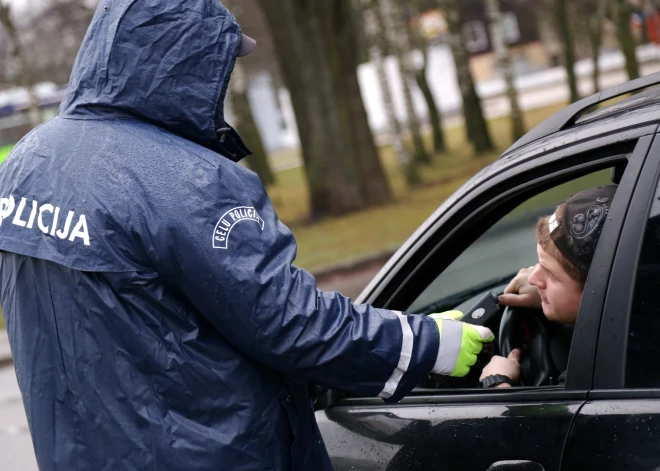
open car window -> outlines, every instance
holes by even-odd
[[[430,277],[426,287],[407,309],[410,313],[427,314],[455,309],[465,313],[488,291],[499,295],[520,269],[535,265],[538,261],[536,250],[536,225],[539,218],[553,213],[558,205],[574,194],[587,189],[612,184],[612,170],[607,168],[556,186],[524,201],[493,225],[454,259],[445,270]],[[502,332],[507,331],[507,342],[510,346],[514,338],[523,352],[521,367],[522,386],[554,386],[562,384],[562,373],[566,371],[574,326],[563,326],[549,322],[539,310],[526,314],[524,325],[520,326],[515,314],[501,312],[488,325],[496,336],[496,342],[491,346],[492,350],[481,357],[465,378],[452,378],[430,375],[428,379],[419,389],[472,389],[478,387],[481,371],[493,354],[500,354]],[[516,326],[508,329],[502,329],[503,321],[508,315],[510,324]]]
[[[611,171],[607,169],[590,174],[552,188],[520,203],[516,208],[501,219],[462,252],[445,270],[431,278],[427,286],[405,311],[412,313],[427,314],[452,309],[461,308],[463,304],[479,296],[485,291],[503,289],[521,268],[535,265],[538,261],[536,253],[536,225],[539,218],[553,213],[556,207],[573,194],[594,187],[611,184]]]

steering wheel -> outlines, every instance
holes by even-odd
[[[548,383],[551,377],[557,377],[557,373],[552,360],[550,343],[553,325],[538,309],[518,308],[506,307],[502,315],[499,331],[499,346],[501,355],[507,357],[514,348],[520,348],[522,352],[520,366],[520,381],[522,386],[540,386]]]

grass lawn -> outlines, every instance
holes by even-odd
[[[0,147],[0,164],[2,163],[13,147],[13,145],[7,145],[9,146],[4,146]]]
[[[411,190],[407,188],[391,147],[387,146],[381,148],[381,156],[396,199],[395,203],[382,207],[370,209],[339,218],[331,218],[312,225],[303,223],[308,213],[308,194],[302,167],[292,168],[277,173],[277,184],[268,191],[281,220],[291,228],[298,243],[297,265],[312,271],[331,265],[397,249],[427,217],[450,195],[475,173],[496,159],[511,143],[510,119],[498,118],[488,123],[497,151],[476,158],[464,137],[463,127],[446,129],[445,134],[449,149],[448,153],[436,155],[432,165],[421,170],[424,186]],[[525,120],[529,129],[565,106],[558,105],[526,113]],[[431,137],[427,136],[427,148],[431,148]],[[284,159],[291,160],[291,155],[284,155]],[[282,156],[273,156],[276,160]]]
[[[5,324],[4,319],[3,317],[1,307],[0,310],[0,328],[5,328]]]

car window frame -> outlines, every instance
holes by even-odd
[[[635,142],[641,137],[654,134],[658,125],[648,126],[623,132],[616,136],[603,136],[565,148],[557,149],[547,153],[492,172],[490,178],[473,186],[458,200],[447,206],[443,204],[443,212],[432,215],[433,219],[423,224],[424,231],[417,230],[384,267],[355,301],[360,304],[366,303],[381,307],[398,310],[405,309],[413,300],[415,296],[402,297],[401,292],[419,282],[415,280],[421,267],[434,257],[444,243],[456,233],[473,214],[483,209],[501,204],[500,200],[505,197],[512,199],[521,196],[526,186],[530,194],[524,198],[529,198],[561,183],[567,165],[572,166],[576,178],[599,169],[586,170],[579,174],[579,164],[590,167],[603,158],[601,169],[615,165],[622,155],[598,155],[599,150],[619,145],[629,147],[631,152]],[[493,188],[501,184],[509,184],[517,179],[518,191],[514,188],[506,194],[493,194]],[[539,179],[547,181],[549,173],[556,173],[557,167],[561,170],[558,175],[552,175],[546,187],[533,190]],[[471,232],[472,240],[466,241],[465,246],[470,244],[486,231],[493,224],[489,224],[485,229]],[[504,210],[498,220],[519,203],[513,202],[508,209]],[[456,257],[452,257],[450,261],[441,265],[443,271]]]
[[[626,388],[625,383],[629,330],[636,284],[636,277],[651,205],[660,185],[660,135],[656,134],[651,144],[633,194],[616,251],[603,310],[603,321],[599,334],[594,371],[593,389],[596,396],[603,398],[609,397],[621,397],[628,392],[633,393],[630,397],[660,397],[660,388]],[[620,390],[615,396],[607,395],[611,391]]]
[[[617,152],[619,142],[614,143],[609,138],[598,138],[586,143],[581,143],[569,149],[562,149],[536,160],[509,169],[492,185],[494,189],[503,181],[511,182],[514,177],[524,177],[542,172],[549,166],[555,166],[555,171],[536,178],[526,178],[506,191],[519,195],[527,193],[526,199],[569,180],[612,166],[626,158],[628,164],[621,181],[625,191],[617,193],[619,201],[621,225],[608,224],[604,233],[611,232],[610,238],[618,240],[632,192],[651,144],[657,126],[646,127],[644,133],[626,141],[628,150],[625,154]],[[542,400],[546,397],[567,399],[585,397],[592,384],[596,345],[602,310],[593,308],[597,293],[590,295],[592,303],[586,303],[580,313],[581,318],[590,328],[576,330],[574,337],[579,341],[584,337],[591,337],[592,342],[574,355],[572,348],[573,365],[569,357],[569,377],[564,388],[520,388],[506,389],[502,396],[487,390],[482,391],[474,390],[441,389],[430,391],[418,391],[405,397],[402,403],[435,402],[514,400],[519,397],[525,397],[531,400]],[[590,288],[601,293],[601,299],[595,305],[603,305],[605,288],[595,289],[599,277],[592,277]],[[340,402],[345,404],[372,403],[370,398],[347,398]],[[478,218],[478,213],[498,205],[505,207],[500,200],[490,205],[481,205],[470,217]],[[439,248],[455,237],[456,231],[452,231],[436,243]],[[388,308],[394,296],[383,307]],[[594,260],[598,261],[598,250]],[[602,269],[607,263],[600,263]],[[536,190],[528,191],[535,186]],[[414,260],[414,256],[407,259]]]
[[[474,198],[475,193],[482,193],[495,182],[500,182],[507,179],[512,170],[515,174],[518,170],[531,169],[537,166],[566,158],[571,159],[580,154],[586,154],[595,149],[623,143],[635,142],[641,137],[655,134],[658,127],[657,123],[644,123],[635,127],[620,127],[615,131],[601,132],[597,135],[593,134],[593,127],[573,132],[574,138],[562,135],[555,139],[551,138],[544,139],[544,146],[533,144],[532,152],[527,146],[501,157],[495,162],[476,174],[446,200],[408,239],[395,253],[356,299],[357,304],[371,304],[377,306],[391,306],[401,286],[414,276],[414,267],[420,266],[421,258],[428,258],[433,250],[448,234],[441,230],[460,224],[465,202]],[[583,135],[589,136],[583,139],[578,137]]]
[[[512,169],[501,176],[503,189],[497,184],[491,184],[469,201],[465,202],[451,222],[445,223],[450,228],[447,234],[426,250],[420,248],[422,255],[413,273],[396,285],[396,290],[382,307],[404,311],[420,293],[410,294],[420,289],[420,281],[428,280],[428,275],[422,272],[428,266],[436,273],[445,269],[458,257],[453,255],[454,249],[442,253],[445,246],[460,246],[460,254],[491,227],[521,203],[556,186],[600,170],[612,167],[624,160],[633,151],[624,151],[622,147],[620,152],[608,153],[601,147],[590,152],[572,155],[577,161],[572,163],[567,159],[534,165],[524,166],[530,168]]]

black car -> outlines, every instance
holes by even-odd
[[[488,321],[498,340],[464,379],[430,376],[398,404],[385,404],[382,400],[329,391],[317,398],[317,419],[336,470],[561,470],[608,469],[660,470],[660,134],[660,73],[610,89],[570,105],[528,133],[495,162],[477,174],[442,204],[396,253],[356,301],[422,315],[456,308],[465,312],[489,291],[499,295],[518,269],[536,264],[535,226],[539,216],[551,214],[557,204],[580,190],[614,182],[619,185],[589,273],[575,327],[552,325],[541,313],[507,309]],[[479,373],[492,353],[504,353],[515,346],[524,349],[521,365],[522,385],[508,389],[479,389]],[[557,379],[565,371],[565,383]]]

